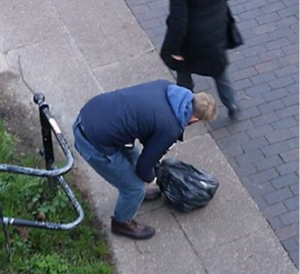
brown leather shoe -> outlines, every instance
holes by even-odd
[[[139,240],[142,240],[151,238],[155,233],[155,229],[152,227],[143,225],[133,220],[129,222],[125,223],[123,223],[116,221],[112,216],[111,225],[111,231],[115,234],[116,234]]]
[[[161,196],[161,192],[158,186],[156,185],[154,186],[152,186],[148,188],[146,186],[146,192],[145,196],[144,201],[151,201],[157,199]]]

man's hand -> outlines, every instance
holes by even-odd
[[[147,183],[147,186],[150,188],[156,185],[156,178],[157,180],[156,176],[155,179],[151,182]]]
[[[157,176],[157,171],[159,168],[161,164],[161,160],[159,160],[156,164],[154,168],[154,171]],[[153,181],[154,183],[156,181],[156,177]]]
[[[172,53],[171,57],[172,55],[172,58],[178,61],[184,61],[184,58],[182,56],[178,55],[173,55]]]

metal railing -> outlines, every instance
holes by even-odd
[[[39,169],[27,167],[5,164],[0,164],[0,172],[6,172],[31,176],[42,177],[46,177],[51,190],[55,191],[57,188],[57,183],[58,181],[78,215],[78,217],[74,221],[67,223],[44,222],[3,216],[3,211],[0,207],[0,224],[2,224],[5,236],[8,242],[8,233],[6,227],[10,225],[56,230],[69,230],[75,227],[81,223],[84,217],[84,213],[82,208],[63,176],[65,174],[71,170],[74,164],[74,159],[67,143],[57,123],[51,114],[48,104],[45,102],[45,98],[43,94],[34,94],[34,102],[38,105],[39,110],[43,142],[43,153],[45,160],[46,169]],[[61,168],[57,168],[55,164],[52,137],[52,132],[56,138],[66,157],[67,163]]]

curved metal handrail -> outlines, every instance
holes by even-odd
[[[64,179],[63,176],[59,176],[58,179],[64,191],[72,204],[78,215],[78,217],[74,221],[67,223],[63,223],[45,222],[22,219],[7,217],[3,217],[2,220],[3,224],[8,225],[24,226],[29,227],[41,228],[53,230],[69,230],[74,228],[80,224],[84,218],[84,214],[83,210],[81,206],[74,195],[72,191]]]
[[[45,103],[45,98],[43,94],[34,94],[34,102],[39,106],[41,123],[46,164],[46,169],[39,169],[20,166],[4,164],[0,164],[0,171],[21,174],[30,176],[47,177],[51,186],[53,184],[53,180],[57,179],[62,187],[73,207],[76,211],[78,215],[77,219],[75,221],[68,223],[62,223],[44,222],[0,216],[2,220],[0,220],[3,225],[15,225],[48,229],[61,230],[69,230],[81,223],[84,217],[84,212],[80,204],[77,200],[75,196],[62,175],[70,171],[74,164],[74,158],[64,137],[58,125],[50,112],[48,104]],[[54,134],[67,159],[67,162],[65,166],[61,168],[57,168],[54,164],[54,157],[52,143],[51,133],[55,133]]]
[[[45,98],[43,94],[34,94],[34,102],[39,105],[40,110],[43,114],[47,120],[56,138],[66,157],[67,161],[66,165],[64,167],[53,170],[40,169],[27,167],[15,166],[17,165],[1,164],[0,162],[0,171],[15,173],[33,176],[44,177],[56,177],[64,174],[71,170],[74,164],[74,159],[67,143],[58,125],[55,120],[50,113],[48,104],[45,103]]]

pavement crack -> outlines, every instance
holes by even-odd
[[[152,252],[146,250],[146,251],[141,250],[141,249],[137,243],[137,241],[134,241],[135,246],[137,250],[140,254],[151,254]]]
[[[149,213],[150,212],[154,212],[159,210],[163,208],[164,206],[165,208],[165,204],[163,204],[159,206],[148,210],[143,211],[145,212],[138,213],[138,216],[142,216]]]
[[[18,56],[18,62],[20,74],[22,80],[25,85],[29,90],[32,94],[35,94],[35,92],[31,87],[26,81],[24,77],[22,68],[21,63],[20,56]]]
[[[80,54],[84,61],[95,82],[98,86],[100,90],[104,90],[103,89],[98,79],[95,74],[94,70],[93,69],[88,62],[82,51],[78,45],[75,39],[72,35],[67,26],[62,16],[56,7],[52,0],[50,0],[51,5],[52,3],[53,8],[55,11],[59,20],[60,20],[63,26],[64,27],[70,41],[76,48],[79,54]]]
[[[43,41],[35,41],[32,43],[24,45],[20,45],[4,51],[3,52],[4,55],[8,55],[10,52],[22,49],[26,49],[27,48],[35,45],[40,43],[41,42]]]
[[[198,257],[199,255],[195,248],[194,247],[192,242],[189,238],[182,225],[181,224],[178,220],[173,212],[171,212],[171,214],[182,231],[185,237],[192,249],[196,256]]]
[[[184,235],[184,236],[188,242],[192,250],[197,257],[200,257],[200,255],[194,247],[193,243],[192,242],[188,236],[186,232],[181,224],[176,217],[177,216],[173,213],[175,212],[171,212],[171,214],[180,228],[182,232]],[[209,273],[207,269],[203,263],[202,264],[203,268],[206,274],[208,274]]]
[[[117,64],[126,62],[132,60],[138,59],[143,57],[143,59],[145,55],[151,53],[155,51],[155,49],[150,49],[146,51],[139,54],[133,55],[128,56],[121,58],[118,60],[114,62],[108,62],[99,66],[94,67],[93,69],[96,70],[100,68],[103,69],[103,68],[112,67],[116,65]]]

